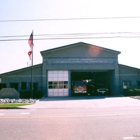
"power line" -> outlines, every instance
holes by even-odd
[[[29,22],[32,21],[30,22],[41,21],[57,21],[55,20],[59,21],[64,20],[62,21],[67,20],[95,20],[110,19],[139,19],[140,17],[140,16],[131,16],[127,17],[100,17],[86,18],[60,18],[56,19],[58,18],[50,19],[30,19],[16,20],[0,20],[0,22]]]
[[[140,32],[97,32],[93,33],[74,33],[60,34],[42,34],[34,35],[35,37],[46,36],[84,36],[99,35],[107,35],[112,34],[110,35],[115,34],[131,34],[140,35]],[[0,36],[0,38],[7,38],[22,37],[29,37],[29,35],[14,35],[12,36]]]
[[[37,38],[33,40],[60,40],[63,39],[61,40],[68,39],[101,39],[114,38],[140,38],[140,36],[109,36],[103,37],[105,36],[102,36],[98,37],[65,37],[51,38]],[[0,40],[1,42],[4,41],[23,41],[28,39],[2,39],[4,40]]]

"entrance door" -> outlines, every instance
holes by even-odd
[[[68,71],[48,71],[48,95],[49,97],[54,96],[68,96]]]

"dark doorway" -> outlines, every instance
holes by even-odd
[[[107,95],[111,95],[112,93],[113,77],[112,79],[113,75],[113,70],[109,70],[107,71],[75,71],[71,72],[71,83],[72,95],[98,95],[97,90],[101,88],[106,88],[107,90],[108,91],[104,94]],[[86,82],[87,89],[87,93],[77,94],[79,93],[74,93],[73,88],[74,90],[74,85],[76,81],[85,82]]]

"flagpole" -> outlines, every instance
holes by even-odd
[[[33,46],[32,48],[32,52],[31,65],[31,98],[33,98]],[[32,33],[33,35],[33,30]]]
[[[33,49],[32,47],[32,52],[31,65],[31,98],[33,98]]]

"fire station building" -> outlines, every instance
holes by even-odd
[[[76,81],[84,81],[89,82],[93,84],[95,91],[98,87],[107,88],[111,95],[118,96],[123,94],[123,89],[132,88],[140,88],[140,69],[124,65],[118,64],[118,56],[121,52],[113,50],[90,44],[80,42],[78,43],[72,44],[51,49],[45,51],[41,51],[41,54],[44,61],[40,64],[33,66],[33,82],[34,90],[41,91],[45,97],[73,96],[73,83]],[[16,88],[19,92],[22,91],[30,91],[31,83],[31,67],[28,67],[1,74],[0,75],[0,88],[6,88],[12,87]]]

